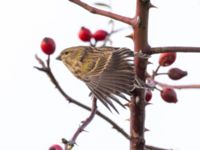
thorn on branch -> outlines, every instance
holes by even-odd
[[[150,2],[148,7],[149,9],[152,8],[159,8],[151,3]]]
[[[150,130],[146,128],[145,127],[144,132],[146,132],[150,131]]]
[[[132,39],[134,42],[134,32],[132,32],[132,33],[124,37],[126,37]]]

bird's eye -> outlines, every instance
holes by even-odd
[[[63,54],[68,55],[69,52],[67,51]]]

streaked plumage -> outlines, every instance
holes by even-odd
[[[79,46],[73,47],[65,49],[61,53],[58,57],[76,77],[85,82],[88,87],[91,91],[96,97],[98,99],[110,110],[110,105],[116,112],[117,110],[112,102],[114,101],[123,107],[125,106],[120,102],[119,98],[127,100],[126,95],[131,95],[131,91],[134,89],[135,85],[134,69],[133,60],[133,53],[130,49],[124,48],[102,47]]]

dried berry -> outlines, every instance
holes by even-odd
[[[168,75],[170,79],[174,80],[178,80],[182,78],[187,75],[187,72],[182,70],[178,68],[172,68],[168,71]]]

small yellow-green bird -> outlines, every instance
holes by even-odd
[[[133,56],[133,52],[129,49],[125,48],[103,47],[79,46],[75,47],[71,47],[63,50],[57,58],[57,59],[62,61],[71,72],[79,79],[86,83],[86,84],[91,91],[94,96],[98,99],[110,110],[110,106],[117,112],[118,112],[112,101],[114,101],[123,107],[125,106],[120,102],[119,98],[127,100],[126,95],[131,95],[131,91],[133,91],[136,83],[135,78],[134,71]]]

